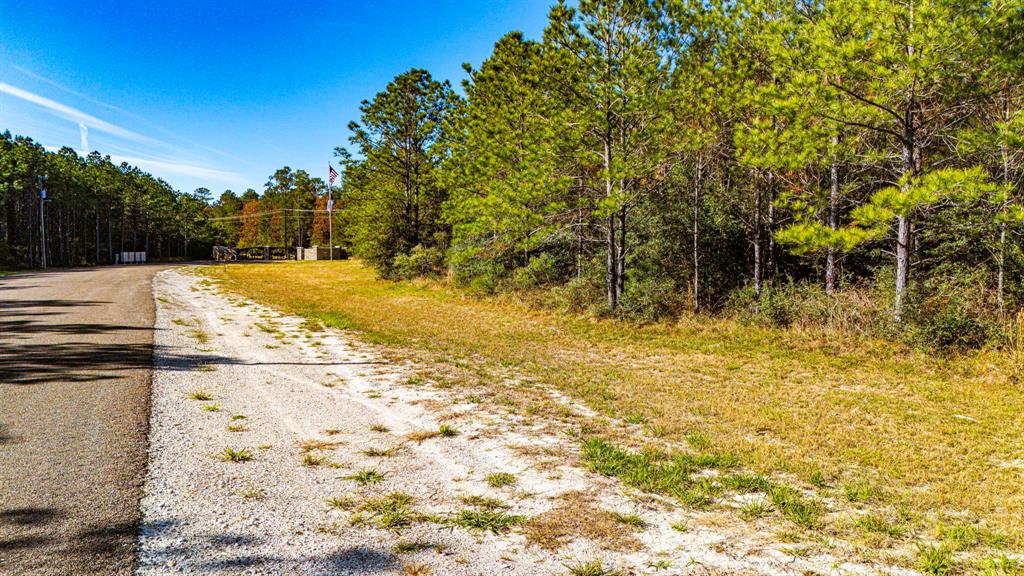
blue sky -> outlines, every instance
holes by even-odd
[[[552,0],[320,1],[142,1],[0,0],[0,129],[33,137],[46,147],[96,150],[139,166],[186,192],[203,185],[218,193],[228,188],[238,191],[251,187],[260,190],[273,170],[286,165],[323,177],[335,146],[347,144],[347,123],[358,118],[358,103],[383,89],[392,76],[417,66],[457,86],[464,77],[462,62],[479,65],[502,35],[516,29],[535,39],[541,35]]]

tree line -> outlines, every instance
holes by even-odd
[[[350,148],[337,148],[345,170],[339,205],[345,242],[387,277],[448,273],[457,281],[482,292],[517,289],[572,307],[647,319],[681,313],[730,311],[780,324],[806,323],[876,333],[894,329],[939,345],[980,345],[997,337],[1022,298],[1019,188],[1024,165],[1024,115],[1020,114],[1024,14],[1019,2],[992,0],[828,0],[821,2],[766,0],[582,0],[553,5],[542,38],[532,40],[515,31],[501,38],[479,69],[467,65],[462,94],[421,68],[402,73],[360,108],[361,118],[351,124]]]
[[[266,183],[262,195],[250,188],[240,195],[230,190],[223,192],[217,200],[212,202],[208,211],[213,235],[218,244],[242,247],[269,246],[285,246],[290,247],[328,244],[328,231],[326,198],[324,194],[327,185],[319,178],[310,176],[305,170],[294,170],[287,166],[275,171]]]
[[[180,194],[166,182],[126,163],[114,164],[109,157],[94,152],[83,157],[68,146],[52,153],[30,138],[3,132],[0,140],[0,265],[39,267],[44,263],[57,266],[89,265],[114,262],[116,253],[128,251],[145,251],[153,258],[185,257],[194,253],[195,242],[205,241],[206,201],[199,194]]]
[[[115,263],[118,252],[146,251],[149,259],[208,258],[213,245],[250,246],[304,246],[329,243],[324,182],[304,171],[283,167],[272,174],[261,194],[250,188],[240,195],[227,189],[215,201],[210,190],[202,187],[187,193],[175,190],[170,184],[126,163],[114,164],[109,157],[93,152],[83,157],[68,146],[52,153],[30,138],[3,132],[0,141],[0,265],[39,268],[45,263],[51,266],[77,266]]]

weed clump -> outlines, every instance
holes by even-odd
[[[523,524],[526,520],[525,516],[517,515],[512,515],[500,510],[465,509],[443,520],[443,523],[459,526],[465,528],[486,531],[496,534],[501,534],[509,531],[511,527]]]
[[[363,485],[371,485],[379,483],[383,481],[384,475],[379,471],[372,469],[365,469],[344,478],[350,480],[351,480]]]
[[[204,389],[198,389],[189,393],[187,397],[192,400],[205,401],[213,400],[213,396]]]
[[[237,463],[247,462],[253,459],[252,452],[248,449],[238,449],[230,447],[225,447],[222,452],[222,457],[225,461]]]
[[[485,479],[490,487],[499,488],[515,484],[517,481],[516,477],[512,474],[504,472],[497,473],[493,473],[486,476]]]

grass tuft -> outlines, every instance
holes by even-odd
[[[740,508],[740,514],[743,519],[750,521],[765,517],[771,513],[771,506],[765,498],[761,497],[749,501]]]
[[[361,453],[369,457],[392,457],[396,455],[402,447],[400,446],[394,446],[389,448],[381,448],[373,447],[363,450]]]
[[[630,513],[626,513],[612,512],[611,515],[617,522],[635,529],[643,529],[647,527],[647,523],[638,515]]]
[[[768,495],[773,505],[789,520],[801,527],[809,529],[817,526],[821,512],[821,505],[818,501],[807,498],[798,490],[790,486],[776,485],[769,490]]]
[[[342,496],[340,497],[330,497],[325,500],[326,504],[331,508],[335,509],[348,511],[354,509],[356,505],[355,500],[348,496]]]
[[[879,487],[865,480],[857,480],[843,485],[843,494],[848,501],[855,503],[875,503],[883,500],[883,492]]]
[[[384,479],[384,475],[380,472],[374,469],[365,469],[344,478],[350,480],[351,480],[363,485],[371,485],[381,483]]]
[[[383,529],[399,530],[423,519],[423,515],[416,512],[412,507],[414,500],[412,496],[401,492],[394,492],[382,497],[369,499],[359,506],[358,510],[364,513],[364,522],[371,524]]]
[[[432,430],[423,430],[419,431],[414,431],[407,434],[406,439],[419,443],[421,443],[427,440],[441,435],[440,431]]]
[[[517,480],[514,474],[503,472],[489,474],[484,478],[490,487],[499,488],[516,484]]]
[[[956,563],[951,549],[944,545],[919,545],[917,559],[917,567],[920,572],[934,576],[947,576],[954,573],[956,567]]]
[[[402,540],[394,544],[392,548],[396,554],[407,554],[419,552],[423,550],[429,549],[434,547],[434,545],[428,542]]]
[[[471,495],[469,496],[464,496],[460,498],[461,502],[467,505],[487,510],[501,510],[508,509],[511,507],[499,499],[480,495]]]
[[[601,560],[588,560],[590,561],[580,562],[566,566],[569,576],[623,576],[624,574],[621,570],[610,568],[606,568]]]
[[[208,401],[213,399],[212,395],[206,391],[202,389],[198,389],[189,393],[187,397],[193,400],[204,401]]]
[[[308,452],[303,455],[302,464],[308,467],[317,467],[328,463],[328,459],[325,455]]]
[[[512,515],[500,510],[465,509],[443,520],[444,523],[470,529],[486,531],[496,534],[501,534],[507,532],[514,526],[523,524],[526,520],[525,516],[517,515]]]
[[[225,461],[239,463],[247,462],[253,459],[253,456],[250,450],[245,448],[239,449],[229,447],[225,447],[222,451],[222,457]]]
[[[859,529],[867,533],[884,536],[891,538],[898,539],[903,537],[905,533],[904,527],[899,524],[891,522],[884,517],[878,514],[871,513],[863,515],[855,521],[854,526]]]

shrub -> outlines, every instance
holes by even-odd
[[[880,282],[846,286],[829,296],[820,284],[811,282],[794,282],[764,283],[759,306],[756,300],[753,287],[748,286],[734,292],[726,305],[726,312],[745,322],[776,327],[784,327],[810,331],[823,331],[847,335],[881,335],[889,328],[891,321],[891,295],[885,291],[889,284]]]
[[[922,290],[908,304],[903,335],[912,344],[933,348],[964,349],[980,348],[997,341],[1002,335],[994,294],[987,286],[982,271],[938,275],[926,280]]]
[[[440,248],[417,245],[407,254],[398,254],[393,260],[389,272],[390,277],[402,279],[411,279],[419,277],[436,277],[442,275],[445,270],[445,258],[444,253]]]
[[[527,265],[516,269],[513,273],[513,283],[516,288],[522,290],[527,290],[549,285],[556,283],[560,278],[561,274],[556,261],[554,257],[547,253],[543,253],[530,259]]]
[[[625,291],[621,298],[618,313],[623,318],[642,321],[653,321],[676,314],[681,309],[685,306],[686,292],[679,289],[671,279],[660,277],[646,277],[631,282],[627,282]]]

